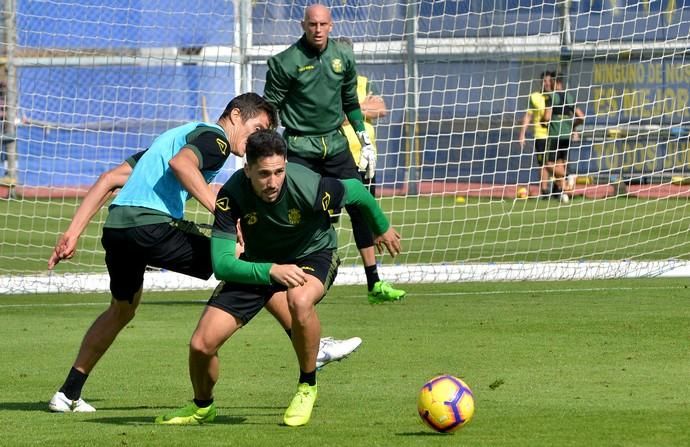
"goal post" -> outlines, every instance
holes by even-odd
[[[380,268],[386,278],[396,282],[576,279],[690,275],[690,75],[690,2],[530,0],[418,1],[330,1],[322,2],[331,8],[334,24],[331,36],[352,38],[359,72],[385,101],[389,113],[375,123],[378,158],[376,178],[379,202],[403,237],[404,254],[394,260],[382,255]],[[99,174],[147,146],[160,131],[189,120],[215,120],[231,97],[248,90],[263,92],[267,59],[299,39],[306,0],[155,0],[146,2],[62,0],[42,1],[12,0],[5,3],[0,59],[5,69],[0,179],[0,293],[72,290],[108,290],[99,235],[107,211],[98,213],[82,238],[75,259],[60,264],[50,276],[46,270],[47,259],[58,236],[67,226],[80,198]],[[567,152],[566,172],[573,187],[569,203],[540,198],[542,172],[535,153],[535,126],[530,126],[523,145],[519,137],[531,93],[541,93],[540,73],[553,70],[564,76],[564,92],[585,117]],[[338,283],[363,283],[365,278],[346,216],[337,225],[343,264]],[[210,287],[166,272],[151,272],[151,288],[166,290]],[[190,203],[187,218],[203,223],[213,220],[203,208]],[[232,156],[216,183],[223,183],[243,162]],[[530,198],[518,197],[523,187]]]

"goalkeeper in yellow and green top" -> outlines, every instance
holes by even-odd
[[[322,4],[314,4],[307,7],[301,24],[304,34],[296,43],[268,60],[268,68],[264,97],[278,109],[288,149],[288,161],[303,165],[325,177],[332,177],[340,179],[360,179],[360,171],[368,178],[374,177],[376,162],[376,152],[365,129],[364,119],[357,96],[357,74],[354,54],[351,47],[328,38],[333,26],[330,10]],[[373,304],[403,299],[405,292],[380,279],[378,274],[372,233],[357,207],[345,207],[351,220],[355,242],[363,261],[367,281],[369,302]],[[345,118],[351,123],[362,146],[358,161],[351,156],[347,139],[342,129]]]

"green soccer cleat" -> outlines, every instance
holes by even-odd
[[[215,404],[212,404],[207,407],[200,408],[196,404],[192,403],[171,413],[157,417],[155,421],[156,424],[177,425],[200,425],[204,423],[213,422],[217,413]]]
[[[405,290],[396,289],[389,283],[385,281],[377,281],[372,290],[368,292],[368,300],[370,304],[379,304],[388,301],[397,301],[402,299],[406,294]]]
[[[309,422],[314,404],[317,396],[317,386],[311,386],[306,383],[299,383],[297,392],[293,398],[284,415],[284,423],[289,426],[300,426],[305,425]]]

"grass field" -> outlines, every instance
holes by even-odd
[[[690,201],[683,199],[642,199],[624,197],[602,200],[574,199],[570,206],[560,206],[557,201],[525,200],[492,200],[488,198],[469,198],[464,205],[456,205],[454,195],[399,198],[384,198],[379,201],[403,236],[404,252],[395,262],[402,263],[521,262],[623,260],[690,259],[690,239],[686,236],[690,224]],[[0,200],[0,274],[45,272],[47,259],[60,232],[65,230],[78,204],[75,199],[66,199],[59,204],[33,200]],[[88,271],[105,271],[100,240],[100,223],[106,218],[103,210],[81,238],[79,254],[72,262],[62,264],[57,272]],[[340,232],[340,254],[346,263],[356,263],[359,258],[353,243],[348,218],[343,218],[342,225],[346,229]],[[211,223],[209,214],[194,201],[189,201],[188,216],[202,223]]]
[[[279,425],[297,378],[296,362],[286,336],[268,314],[262,314],[223,348],[221,377],[215,393],[220,415],[216,423],[200,427],[161,427],[153,424],[154,417],[183,404],[192,397],[186,371],[186,346],[208,293],[148,293],[137,315],[92,374],[83,394],[99,410],[92,414],[50,414],[46,404],[67,373],[85,329],[109,301],[106,295],[46,295],[0,296],[0,375],[2,382],[0,445],[101,446],[401,446],[690,446],[690,352],[688,348],[689,295],[687,279],[650,279],[618,281],[441,284],[408,286],[408,299],[395,305],[368,306],[360,287],[336,287],[318,307],[325,335],[362,337],[365,343],[349,360],[326,367],[319,375],[319,398],[311,424],[297,430]],[[461,376],[473,389],[478,410],[469,425],[454,435],[436,435],[423,426],[416,415],[415,396],[425,380],[441,372]]]

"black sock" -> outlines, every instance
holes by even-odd
[[[292,338],[291,329],[285,329],[286,334],[287,334],[290,339]]]
[[[316,370],[315,370],[311,372],[307,373],[301,370],[300,369],[300,374],[299,383],[306,383],[311,386],[315,386],[316,384]]]
[[[72,367],[64,383],[59,391],[63,393],[68,399],[72,400],[76,400],[80,398],[82,389],[88,377],[88,374],[83,373]]]
[[[377,265],[375,264],[371,266],[365,266],[364,268],[366,276],[368,290],[370,291],[373,289],[376,282],[380,281],[377,269]]]
[[[212,397],[211,399],[207,400],[203,400],[193,399],[194,404],[198,407],[201,408],[205,408],[213,404],[214,400]]]

